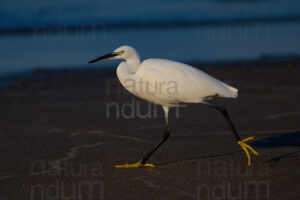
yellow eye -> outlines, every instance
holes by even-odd
[[[124,50],[122,50],[120,51],[116,52],[120,55],[124,53]]]

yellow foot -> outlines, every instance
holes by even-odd
[[[247,156],[248,160],[248,166],[252,165],[251,164],[251,160],[250,155],[248,149],[255,155],[257,156],[260,154],[254,150],[251,146],[245,143],[246,142],[250,140],[253,140],[254,138],[254,136],[251,137],[249,137],[244,139],[240,141],[238,141],[238,143],[245,152]]]
[[[115,168],[131,168],[146,167],[150,167],[154,168],[155,166],[155,165],[148,163],[142,164],[140,160],[139,162],[132,164],[117,165],[115,165]]]

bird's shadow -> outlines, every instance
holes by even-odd
[[[252,146],[258,148],[267,148],[286,147],[299,147],[300,145],[300,131],[294,131],[296,132],[292,132],[282,133],[272,136],[260,139],[252,142],[251,145]],[[300,150],[296,150],[298,151],[295,151],[283,154],[279,156],[274,157],[263,162],[271,162],[273,166],[283,159],[289,157],[298,153],[300,153]]]
[[[198,157],[196,158],[187,159],[183,160],[171,161],[164,162],[154,164],[156,165],[161,166],[172,164],[177,164],[182,163],[191,162],[204,159],[209,159],[223,157],[231,155],[240,151],[233,151],[235,152],[230,152],[222,154],[217,154],[205,156]]]
[[[277,134],[272,136],[259,139],[250,143],[252,147],[261,148],[266,148],[287,147],[300,147],[300,131],[295,131],[297,132],[290,132]],[[223,154],[218,154],[206,156],[203,156],[195,158],[184,160],[165,162],[159,163],[156,165],[164,166],[162,165],[174,164],[205,159],[209,159],[214,158],[229,156],[240,151],[233,151],[235,152],[231,152]],[[283,159],[294,155],[298,153],[300,153],[300,150],[296,150],[298,151],[295,151],[283,154],[264,161],[262,162],[271,162],[273,166]]]

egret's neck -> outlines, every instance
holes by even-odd
[[[117,75],[122,85],[124,86],[125,82],[133,75],[135,74],[138,69],[140,65],[140,59],[137,53],[135,53],[125,59],[125,63],[124,61],[120,63],[117,69]]]
[[[128,64],[129,70],[128,68],[128,73],[134,74],[138,69],[140,65],[140,59],[138,55],[136,54],[134,54],[129,57],[125,59],[127,64]]]

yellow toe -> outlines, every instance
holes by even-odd
[[[147,163],[142,166],[144,167],[149,167],[154,168],[156,166],[153,164]]]
[[[132,164],[117,165],[115,165],[115,168],[131,168],[146,167],[152,167],[152,168],[156,166],[153,164],[148,163],[142,164],[140,160],[139,162]]]
[[[248,159],[248,166],[252,165],[251,164],[251,159],[250,154],[248,150],[250,150],[253,154],[257,156],[259,155],[258,152],[257,152],[249,145],[244,142],[251,140],[253,140],[254,139],[253,135],[252,137],[249,137],[240,141],[238,141],[238,143],[244,151],[245,152]]]

